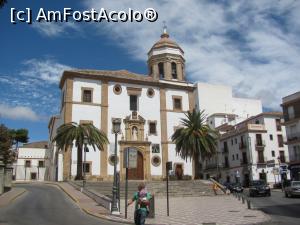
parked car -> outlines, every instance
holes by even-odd
[[[255,180],[251,182],[250,181],[249,192],[249,196],[252,197],[261,195],[266,196],[271,196],[271,192],[270,188],[266,183],[264,180]]]
[[[284,190],[285,190],[285,196],[287,197],[300,196],[300,181],[290,181],[292,182],[288,183]]]
[[[229,189],[231,193],[241,193],[243,192],[243,188],[241,184],[242,183],[233,183],[229,184],[227,188]]]

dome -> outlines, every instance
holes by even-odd
[[[184,52],[178,44],[174,41],[169,38],[169,34],[166,32],[165,32],[161,35],[161,39],[154,44],[150,50],[149,53],[153,50],[156,49],[164,48],[166,47],[178,49],[183,53],[184,53]]]

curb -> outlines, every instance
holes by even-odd
[[[9,200],[8,201],[6,204],[0,206],[0,208],[6,206],[10,204],[14,201],[19,197],[25,193],[26,192],[27,192],[24,188],[22,191],[18,193]]]
[[[107,220],[112,222],[116,222],[124,224],[134,224],[134,223],[130,221],[126,221],[108,216],[99,214],[96,214],[83,207],[82,208],[79,204],[79,201],[74,197],[58,183],[45,182],[45,184],[55,185],[57,186],[73,200],[78,206],[82,211],[89,215],[102,219]]]

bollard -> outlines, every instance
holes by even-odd
[[[247,205],[248,209],[251,209],[251,206],[250,201],[251,200],[247,199]]]
[[[148,218],[155,218],[155,201],[154,194],[153,194],[151,199],[148,201],[150,202],[149,207],[149,211]]]
[[[2,161],[2,156],[0,156],[0,195],[3,194],[4,190],[4,165]]]

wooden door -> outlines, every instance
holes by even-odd
[[[128,179],[131,180],[143,180],[144,178],[144,169],[143,160],[143,156],[138,150],[137,153],[137,168],[128,169]]]

